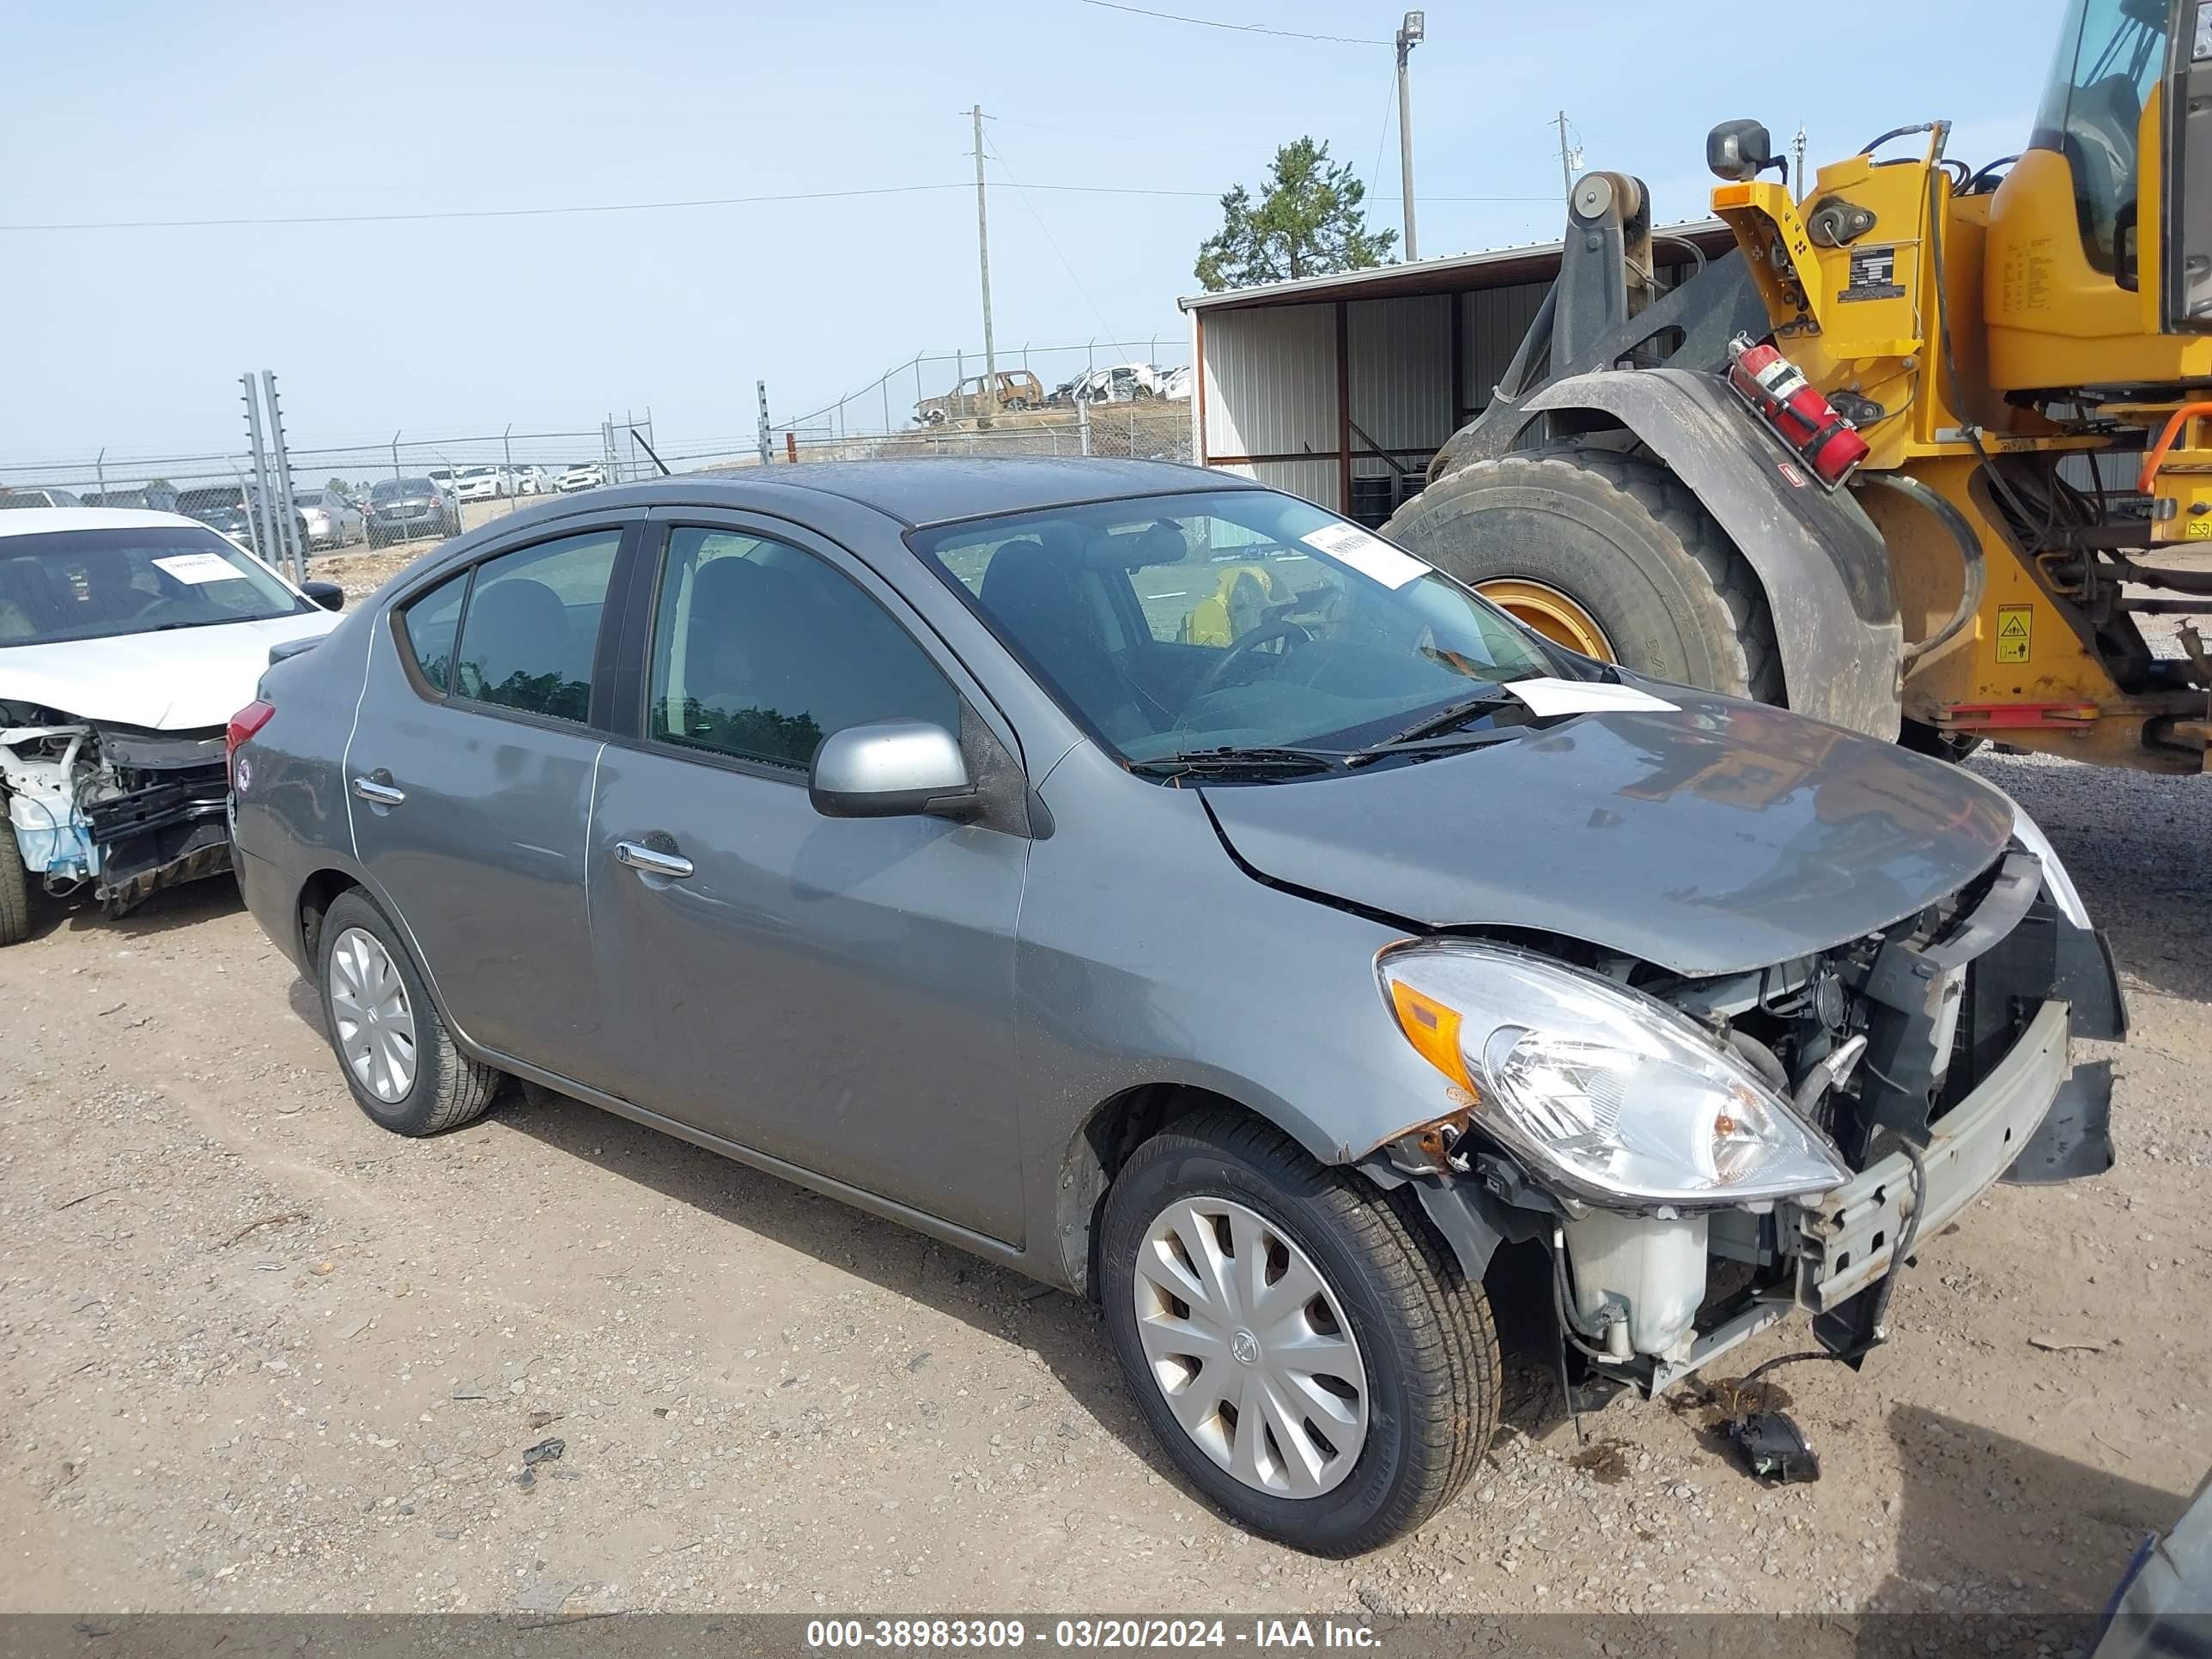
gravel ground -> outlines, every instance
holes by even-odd
[[[2212,1448],[2212,1335],[2185,1317],[2212,1297],[2212,1110],[2205,1079],[2212,962],[2200,901],[2212,799],[2204,785],[1996,756],[1975,763],[2043,821],[2118,948],[2136,1027],[2118,1060],[2116,1172],[2061,1189],[2001,1188],[1923,1250],[1893,1304],[1895,1338],[1862,1372],[1802,1364],[1778,1376],[1826,1465],[1820,1484],[1767,1491],[1724,1461],[1700,1400],[1615,1403],[1577,1430],[1559,1415],[1540,1354],[1510,1360],[1505,1427],[1463,1498],[1410,1540],[1352,1563],[1301,1558],[1231,1528],[1182,1487],[1125,1398],[1094,1310],[887,1224],[580,1105],[507,1100],[465,1131],[417,1143],[377,1132],[339,1084],[312,997],[219,880],[163,895],[118,923],[50,903],[31,942],[0,954],[0,1520],[9,1555],[0,1611],[1125,1610],[1588,1611],[1919,1609],[2055,1613],[2096,1607],[2142,1533],[2176,1516]],[[358,594],[405,560],[321,559]],[[1803,1329],[1785,1325],[1725,1371],[1802,1345]]]

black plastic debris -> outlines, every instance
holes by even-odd
[[[1820,1460],[1798,1425],[1784,1412],[1759,1410],[1729,1420],[1723,1431],[1741,1456],[1748,1472],[1758,1478],[1784,1484],[1812,1482],[1820,1479]]]
[[[556,1462],[563,1456],[565,1450],[565,1441],[558,1437],[550,1437],[523,1451],[522,1457],[526,1468],[544,1462]]]

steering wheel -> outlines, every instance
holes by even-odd
[[[1194,702],[1218,689],[1224,683],[1231,669],[1253,650],[1264,644],[1294,639],[1301,644],[1311,644],[1313,636],[1310,630],[1296,622],[1284,618],[1254,629],[1231,644],[1196,688],[1190,701]]]

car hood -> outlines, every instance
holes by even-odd
[[[159,730],[185,730],[224,725],[234,713],[251,701],[272,645],[326,633],[342,620],[336,613],[319,610],[288,617],[103,638],[0,647],[0,701],[30,702],[77,718]]]
[[[1987,867],[2008,843],[2014,812],[2004,794],[1954,767],[1784,711],[1660,687],[1681,711],[1585,714],[1516,741],[1359,773],[1267,784],[1204,786],[1202,793],[1233,854],[1259,877],[1427,927],[1511,927],[1564,934],[1689,975],[1736,972],[1786,960],[1881,929],[1952,892]]]

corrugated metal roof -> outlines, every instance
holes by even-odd
[[[1552,280],[1558,274],[1564,243],[1553,241],[1373,268],[1181,298],[1177,304],[1185,312],[1267,307],[1328,301],[1388,298],[1457,292]],[[1655,228],[1654,241],[1668,237],[1691,239],[1709,256],[1734,246],[1733,234],[1717,219]]]

